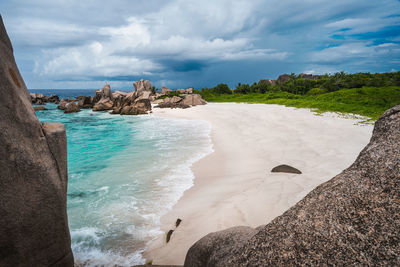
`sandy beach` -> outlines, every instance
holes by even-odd
[[[210,103],[204,106],[198,106],[188,109],[153,109],[154,115],[186,119],[205,120],[211,122],[211,135],[214,152],[194,164],[192,168],[195,176],[194,186],[185,192],[183,197],[161,220],[161,229],[165,233],[174,228],[177,217],[183,221],[174,232],[169,243],[165,245],[165,235],[152,242],[143,256],[148,260],[152,259],[154,264],[183,264],[186,253],[192,244],[208,233],[225,229],[234,226],[244,225],[254,227],[266,224],[292,206],[318,185],[332,178],[350,165],[368,142],[372,134],[373,125],[356,124],[361,120],[345,118],[329,112],[319,116],[307,109],[297,109],[277,105],[221,103]],[[302,174],[271,173],[271,168],[281,164],[291,165],[301,170]]]

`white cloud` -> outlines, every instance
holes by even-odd
[[[376,59],[378,57],[383,59],[385,56],[390,57],[392,53],[395,54],[399,54],[400,50],[400,45],[392,43],[388,43],[377,45],[373,45],[369,42],[356,42],[352,43],[348,43],[335,47],[330,47],[317,52],[313,52],[311,55],[311,61],[324,63],[345,62],[351,60],[358,59],[371,61]],[[364,63],[364,61],[361,62]]]
[[[225,0],[219,1],[189,1],[178,0],[172,2],[159,12],[129,17],[124,25],[116,27],[99,27],[97,34],[104,39],[76,47],[50,50],[46,51],[48,55],[39,59],[37,72],[43,75],[59,76],[66,75],[110,76],[115,75],[138,75],[162,70],[159,60],[195,60],[215,62],[220,61],[251,60],[281,60],[287,57],[287,52],[264,48],[255,48],[250,37],[243,36],[242,29],[253,20],[252,13],[257,5],[243,0],[233,2]]]
[[[396,0],[367,1],[357,0],[238,0],[234,1],[228,0],[115,0],[99,4],[95,1],[70,0],[65,1],[40,0],[36,1],[4,0],[0,2],[0,10],[7,10],[3,16],[15,47],[17,60],[25,65],[21,68],[25,77],[27,72],[32,81],[79,80],[86,86],[93,77],[153,75],[154,79],[171,84],[176,80],[186,80],[195,87],[190,79],[205,80],[211,85],[231,79],[235,82],[251,82],[260,78],[273,78],[284,72],[301,72],[306,69],[317,73],[340,70],[359,71],[362,64],[373,71],[389,70],[397,65],[399,56],[398,37],[393,35],[378,39],[364,33],[382,30],[389,26],[399,26],[400,3]],[[195,65],[192,73],[183,73],[191,68],[184,68],[186,63]],[[34,72],[29,72],[34,64]]]
[[[387,26],[400,25],[398,18],[388,17],[381,18],[379,17],[372,16],[367,18],[348,18],[332,22],[325,25],[325,27],[329,28],[333,30],[337,30],[346,29],[345,34],[355,34],[362,33],[375,32]]]

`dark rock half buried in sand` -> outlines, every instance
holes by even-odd
[[[279,172],[288,173],[301,174],[303,173],[299,170],[295,168],[288,165],[280,165],[275,167],[270,171],[273,172]]]
[[[187,253],[185,266],[291,266],[295,265],[308,266],[327,266],[331,265],[346,266],[352,265],[369,266],[397,266],[400,262],[400,105],[385,112],[376,123],[370,143],[363,149],[354,163],[347,169],[329,181],[320,185],[294,206],[265,226],[261,227],[252,237],[242,242],[227,242],[232,236],[223,231],[210,234],[194,244]],[[211,242],[206,240],[218,240]]]
[[[64,125],[57,123],[40,123],[31,104],[31,98],[16,65],[11,44],[0,16],[0,125],[1,129],[0,134],[0,266],[73,266],[73,257],[70,246],[70,236],[68,226],[66,209],[67,191],[67,147],[66,134]]]

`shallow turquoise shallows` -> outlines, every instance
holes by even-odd
[[[72,114],[65,114],[53,104],[47,104],[48,111],[40,111],[36,112],[41,122],[61,122],[66,125],[68,142],[68,169],[69,173],[68,192],[68,214],[74,255],[77,261],[85,262],[89,265],[114,265],[128,266],[144,263],[140,253],[145,249],[147,242],[161,233],[159,229],[160,217],[169,210],[192,184],[194,178],[190,168],[192,164],[212,151],[211,141],[209,136],[210,126],[207,122],[161,118],[153,115],[135,116],[111,115],[105,112],[95,112],[88,110]]]

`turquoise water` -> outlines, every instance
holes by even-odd
[[[69,173],[68,190],[68,212],[73,251],[76,260],[91,265],[116,265],[127,266],[144,263],[140,253],[145,249],[147,242],[163,233],[159,229],[160,217],[168,211],[182,195],[184,191],[192,186],[193,175],[189,166],[212,151],[211,141],[209,136],[210,126],[207,122],[161,118],[153,115],[135,116],[111,115],[105,112],[94,112],[87,110],[72,114],[65,114],[53,104],[47,104],[48,111],[37,111],[40,121],[53,122],[61,122],[66,125],[68,142],[68,169]]]

